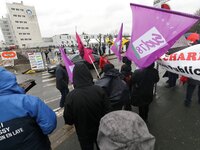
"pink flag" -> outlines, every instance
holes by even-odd
[[[65,64],[66,69],[69,77],[70,82],[73,83],[73,71],[74,65],[71,61],[67,56],[65,53],[63,48],[60,48],[61,55],[63,60]]]
[[[84,61],[85,59],[88,63],[92,64],[95,60],[93,54],[92,56],[92,52],[93,50],[86,48],[84,48]]]
[[[132,34],[131,39],[126,55],[129,59],[133,60],[138,67],[143,68],[148,66],[161,56],[168,51],[177,40],[193,25],[197,22],[200,17],[164,9],[162,9],[134,4],[130,4],[132,11]]]
[[[123,24],[122,22],[121,27],[119,33],[113,45],[110,49],[112,50],[119,60],[120,62],[122,58],[121,57],[122,40],[122,36],[123,28]]]
[[[78,49],[81,57],[83,58],[84,56],[84,46],[77,32],[76,33],[76,38],[78,45]]]

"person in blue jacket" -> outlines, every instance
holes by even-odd
[[[15,75],[0,66],[0,126],[0,149],[5,150],[51,150],[51,145],[48,136],[56,127],[57,122],[55,113],[41,100],[37,97],[26,94],[22,88],[17,83]]]

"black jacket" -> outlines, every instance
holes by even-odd
[[[134,106],[140,106],[144,105],[149,104],[152,102],[153,98],[153,90],[154,84],[158,82],[159,80],[159,75],[157,70],[151,66],[144,69],[141,69],[135,70],[132,76],[132,81],[131,98],[132,102]]]
[[[108,100],[107,100],[105,92],[99,87],[95,85],[93,85],[93,79],[91,74],[89,70],[86,65],[82,64],[76,64],[73,71],[73,80],[75,89],[68,94],[66,98],[64,112],[64,119],[66,124],[75,125],[76,130],[79,140],[83,142],[86,141],[92,141],[96,140],[99,124],[100,119],[108,112],[110,111],[110,105]]]
[[[65,66],[63,66],[60,64],[59,64],[56,69],[56,88],[60,90],[61,89],[67,88],[68,90],[68,85],[69,81],[67,72],[65,68]]]

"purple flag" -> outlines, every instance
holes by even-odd
[[[120,62],[122,58],[121,57],[122,40],[122,36],[123,28],[123,24],[122,22],[121,27],[119,33],[114,43],[110,49],[112,50],[117,57]]]
[[[126,55],[129,59],[133,60],[138,67],[143,68],[148,66],[165,53],[166,53],[179,38],[198,21],[199,17],[193,15],[162,9],[134,4],[130,4],[132,11],[132,34],[131,39]]]
[[[71,61],[67,56],[65,53],[63,48],[60,48],[61,55],[63,60],[65,64],[66,69],[69,77],[70,82],[73,83],[73,71],[74,65]]]

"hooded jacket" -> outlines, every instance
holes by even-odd
[[[98,133],[98,137],[97,139],[98,145],[101,150],[152,150],[154,149],[155,139],[149,132],[147,127],[145,123],[139,115],[133,112],[127,111],[115,111],[111,112],[106,115],[101,119]]]
[[[98,130],[100,118],[101,119],[108,111],[109,113],[110,109],[109,101],[107,100],[105,92],[99,87],[95,85],[93,85],[93,79],[91,74],[89,70],[85,64],[76,64],[73,70],[73,76],[74,88],[76,88],[67,95],[65,103],[64,116],[65,123],[70,125],[74,124],[75,126],[79,141],[93,142],[96,138]]]
[[[23,89],[18,85],[16,81],[16,77],[10,72],[1,67],[0,68],[0,108],[1,112],[0,119],[0,149],[7,150],[15,149],[16,150],[50,150],[50,142],[47,135],[51,133],[55,129],[56,125],[56,116],[54,112],[45,104],[38,98],[30,95],[25,94]]]

